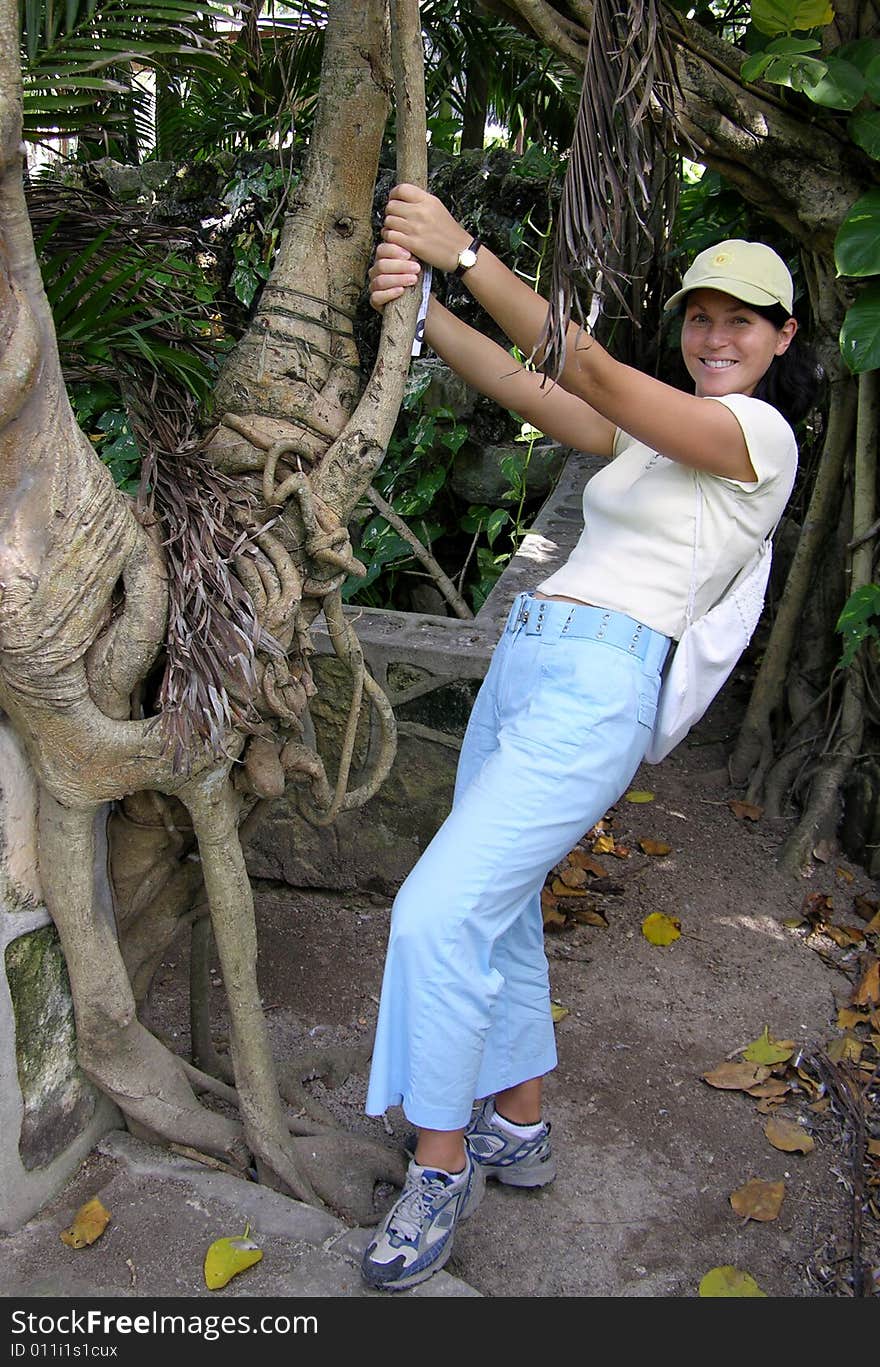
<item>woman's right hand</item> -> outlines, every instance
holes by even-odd
[[[387,242],[380,242],[377,247],[374,262],[368,273],[370,284],[370,304],[377,312],[382,312],[386,304],[401,296],[405,289],[418,283],[421,268],[419,263],[406,248]]]

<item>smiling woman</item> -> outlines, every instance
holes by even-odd
[[[584,489],[584,529],[565,566],[516,601],[471,716],[463,744],[452,812],[402,887],[394,905],[367,1103],[369,1115],[400,1103],[419,1135],[406,1186],[365,1251],[363,1272],[368,1284],[390,1291],[417,1285],[449,1259],[456,1224],[477,1206],[486,1177],[518,1187],[542,1187],[555,1178],[555,1158],[541,1110],[542,1079],[556,1061],[539,895],[546,874],[625,791],[651,740],[664,663],[671,641],[718,600],[778,520],[794,485],[798,451],[790,422],[801,416],[807,388],[801,383],[798,404],[766,401],[773,372],[789,373],[796,336],[790,273],[776,253],[763,244],[729,240],[699,255],[666,307],[684,306],[681,348],[695,391],[687,394],[618,361],[579,328],[570,325],[556,385],[513,361],[508,353],[430,299],[424,339],[468,382],[558,441],[611,458]],[[533,354],[548,306],[424,190],[402,184],[392,192],[371,278],[371,299],[377,310],[418,283],[421,261],[456,274],[525,355]],[[774,394],[792,387],[773,378]]]

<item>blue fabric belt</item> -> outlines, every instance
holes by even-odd
[[[623,613],[589,605],[535,598],[531,593],[522,593],[514,600],[505,630],[556,639],[567,637],[600,641],[635,655],[649,667],[661,669],[670,645],[669,638]]]

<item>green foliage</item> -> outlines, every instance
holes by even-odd
[[[849,667],[863,643],[869,640],[880,641],[878,626],[880,622],[880,584],[872,583],[863,586],[854,591],[846,602],[836,625],[836,629],[843,636],[843,652],[840,663],[841,667]]]
[[[130,427],[127,415],[120,403],[119,394],[107,383],[82,383],[69,386],[69,394],[74,413],[79,424],[91,441],[103,462],[108,466],[116,484],[126,492],[134,495],[138,488],[141,456]]]

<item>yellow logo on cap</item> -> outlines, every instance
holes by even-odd
[[[721,252],[716,254],[713,260],[713,264],[718,265],[723,265],[730,260],[730,253]]]

